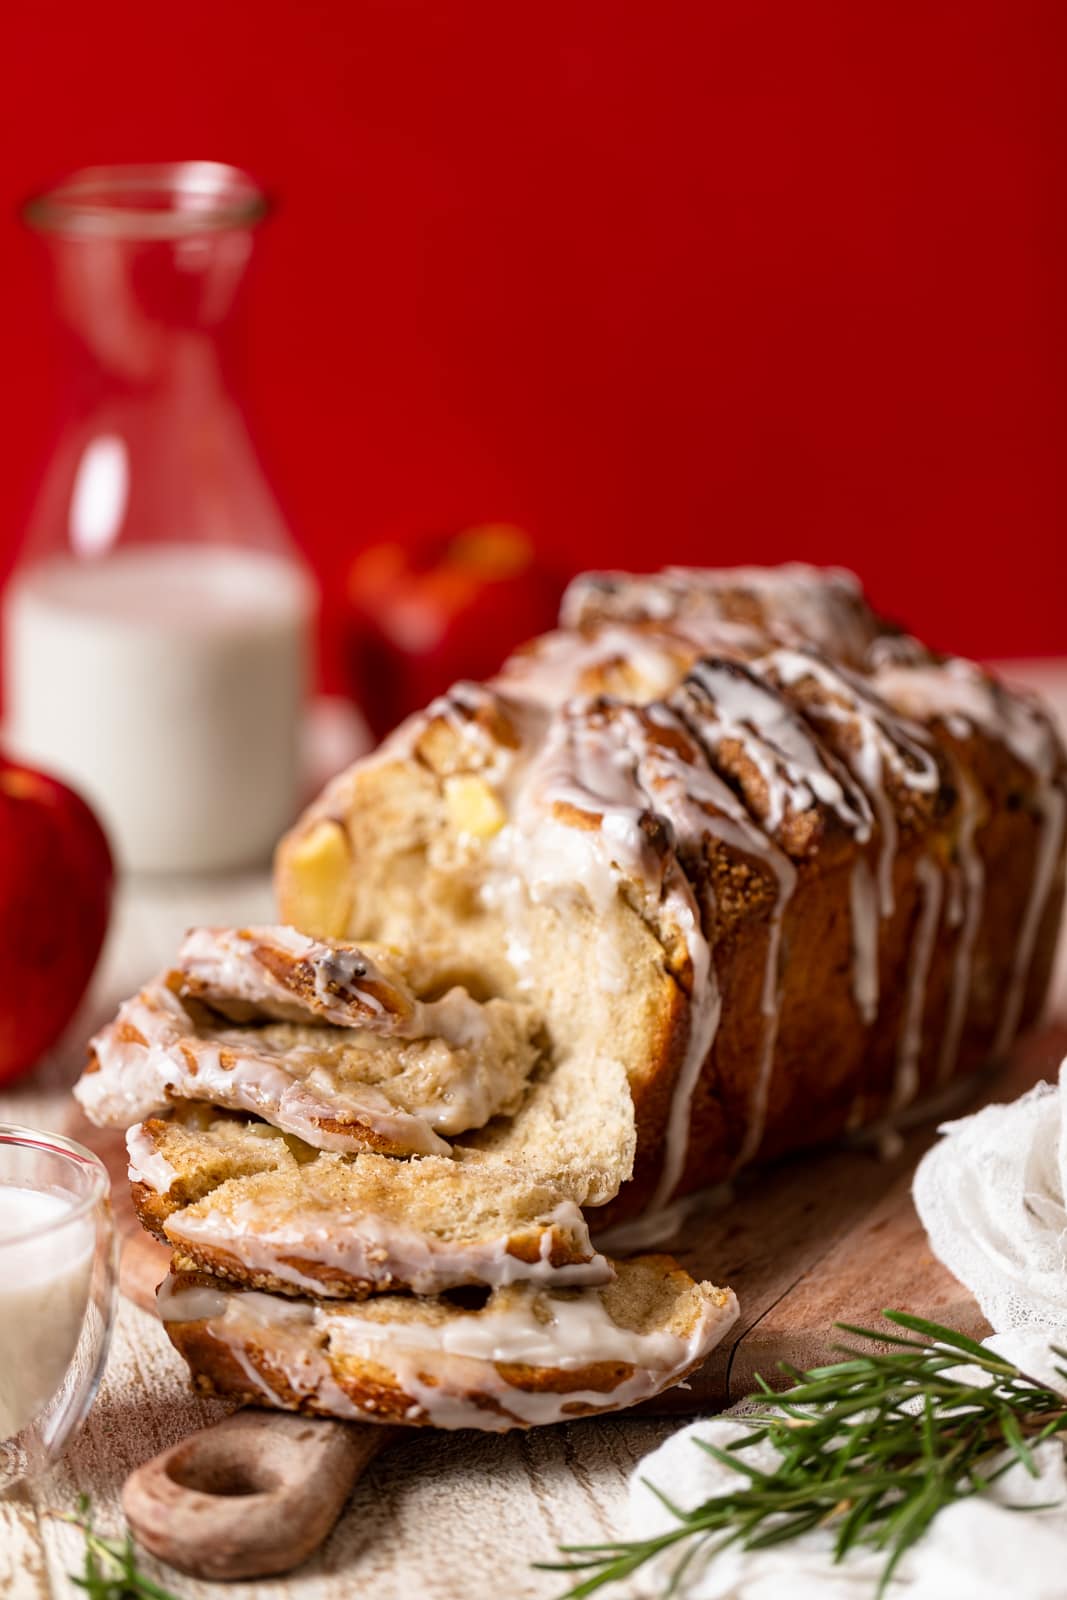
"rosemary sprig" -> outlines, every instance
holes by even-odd
[[[839,1563],[853,1547],[864,1546],[886,1553],[876,1595],[882,1597],[904,1553],[919,1540],[937,1514],[951,1503],[981,1492],[1017,1462],[1036,1478],[1033,1446],[1067,1429],[1067,1400],[1032,1379],[1012,1363],[956,1331],[896,1310],[882,1313],[910,1337],[840,1323],[837,1328],[862,1340],[895,1347],[889,1353],[839,1345],[843,1361],[805,1371],[778,1364],[793,1386],[778,1394],[759,1376],[759,1397],[775,1408],[742,1418],[753,1430],[724,1450],[699,1440],[699,1446],[745,1479],[736,1492],[710,1498],[691,1511],[682,1511],[648,1483],[676,1519],[678,1526],[648,1539],[560,1547],[566,1562],[544,1564],[546,1569],[582,1575],[562,1600],[582,1600],[606,1585],[622,1581],[664,1550],[680,1549],[665,1594],[678,1594],[687,1565],[700,1553],[711,1557],[732,1544],[751,1551],[784,1542],[820,1525],[834,1529],[833,1560]],[[742,1453],[762,1440],[770,1440],[781,1457],[773,1472],[760,1471]],[[985,1383],[949,1371],[964,1363],[982,1371]],[[1052,1346],[1053,1353],[1067,1361],[1067,1351]],[[1067,1383],[1067,1368],[1055,1369]]]
[[[81,1575],[70,1574],[71,1582],[86,1592],[89,1600],[176,1600],[172,1593],[148,1578],[139,1570],[132,1538],[129,1534],[122,1541],[105,1538],[94,1531],[90,1519],[90,1502],[87,1495],[79,1495],[76,1513],[53,1513],[61,1520],[72,1524],[82,1531],[85,1542],[84,1568]]]

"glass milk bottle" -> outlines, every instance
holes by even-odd
[[[253,449],[234,382],[234,311],[266,198],[248,176],[225,165],[198,163],[86,169],[29,203],[25,215],[49,248],[68,367],[66,408],[4,606],[7,741],[18,755],[72,780],[100,811],[124,866],[141,871],[206,871],[263,862],[297,806],[299,735],[316,598]]]

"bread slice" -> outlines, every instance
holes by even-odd
[[[150,1119],[127,1134],[134,1204],[144,1225],[172,1246],[177,1270],[202,1270],[247,1287],[323,1297],[358,1297],[402,1288],[427,1296],[465,1284],[499,1286],[521,1280],[557,1285],[603,1283],[612,1275],[608,1262],[593,1250],[583,1213],[556,1188],[536,1183],[521,1169],[470,1151],[458,1151],[455,1159],[428,1156],[402,1160],[373,1154],[343,1155],[321,1152],[267,1125],[238,1117],[208,1116],[194,1109],[182,1118]]]
[[[74,1092],[93,1121],[126,1127],[166,1108],[174,1100],[191,1100],[250,1112],[322,1149],[369,1149],[397,1155],[448,1152],[447,1138],[515,1110],[540,1055],[539,1022],[528,1004],[494,998],[481,1005],[456,988],[433,1001],[421,1002],[393,985],[371,1016],[371,1026],[349,1027],[326,1024],[314,1014],[321,1002],[300,1003],[272,979],[264,996],[250,980],[246,965],[231,978],[193,979],[199,998],[180,969],[159,976],[120,1008],[117,1018],[91,1041],[89,1065]],[[368,1005],[368,990],[355,997],[329,996],[333,1012]],[[233,1022],[216,1010],[222,988],[228,991],[221,1004],[239,1009],[246,1020]],[[304,1020],[274,1021],[280,1006],[298,1013],[302,1003]],[[329,957],[349,963],[353,946],[339,946]],[[275,948],[288,939],[288,930],[271,930]],[[360,953],[365,969],[375,958]]]
[[[172,973],[155,982],[102,1034],[78,1095],[99,1120],[147,1120],[131,1146],[141,1216],[175,1247],[178,1275],[165,1300],[175,1337],[206,1384],[284,1405],[453,1426],[480,1414],[505,1427],[633,1402],[690,1359],[662,1296],[688,1306],[698,1345],[729,1312],[729,1296],[678,1279],[670,1262],[596,1288],[584,1280],[611,1270],[592,1250],[579,1207],[598,1207],[601,1225],[640,1216],[739,1168],[899,1112],[925,1091],[1003,1051],[1043,1001],[1063,893],[1067,757],[1041,711],[965,664],[936,658],[875,616],[848,575],[790,569],[591,576],[570,589],[562,629],[520,652],[488,686],[459,683],[328,788],[278,848],[276,888],[286,927],[195,931]],[[166,1105],[214,1103],[243,1115],[153,1116]]]
[[[181,976],[183,994],[203,999],[213,1009],[235,1022],[269,1019],[302,1023],[323,1022],[343,1027],[361,1027],[401,1037],[416,1037],[442,1031],[421,1015],[420,1003],[399,971],[389,963],[387,953],[368,950],[344,941],[318,942],[290,928],[256,926],[245,928],[198,927],[189,931],[180,949],[175,969]],[[473,1003],[465,996],[471,1026],[477,1026]]]
[[[646,1256],[619,1264],[616,1278],[602,1288],[552,1290],[519,1283],[496,1290],[477,1308],[446,1298],[426,1299],[389,1295],[361,1302],[314,1303],[226,1289],[204,1274],[171,1274],[159,1291],[159,1310],[168,1334],[189,1365],[198,1389],[251,1403],[363,1421],[499,1432],[617,1410],[653,1397],[691,1373],[730,1329],[738,1313],[733,1293],[694,1281],[668,1256]]]

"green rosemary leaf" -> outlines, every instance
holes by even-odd
[[[799,1512],[774,1524],[760,1534],[751,1536],[746,1542],[746,1548],[751,1549],[767,1548],[794,1538],[825,1521],[825,1514],[820,1507],[809,1511]]]
[[[983,1364],[992,1361],[1002,1362],[1007,1370],[1012,1370],[1012,1364],[995,1355],[977,1341],[955,1330],[948,1329],[931,1321],[900,1311],[886,1309],[882,1313],[886,1320],[922,1335],[934,1345],[949,1345],[964,1351],[978,1358]]]
[[[724,1448],[730,1454],[747,1448],[769,1437],[770,1431],[770,1424],[764,1424],[758,1416],[746,1416],[738,1419],[743,1423],[752,1427],[749,1435],[740,1437],[728,1443]]]
[[[923,1398],[922,1423],[921,1431],[925,1460],[932,1465],[937,1463],[937,1442],[935,1434],[933,1406],[930,1394],[926,1393]]]
[[[696,1445],[710,1455],[735,1471],[743,1474],[756,1484],[763,1485],[768,1481],[767,1475],[749,1463],[739,1460],[736,1455],[702,1440],[695,1440]]]
[[[665,1493],[647,1479],[642,1478],[641,1481],[644,1487],[657,1497],[669,1512],[680,1522],[688,1520],[690,1514],[677,1506],[669,1499]]]
[[[680,1592],[684,1576],[692,1562],[704,1549],[711,1535],[706,1535],[701,1538],[695,1539],[691,1542],[688,1550],[684,1552],[672,1571],[666,1592],[666,1600]],[[722,1549],[721,1543],[717,1548]]]
[[[1006,1404],[999,1408],[1003,1436],[1017,1458],[1025,1468],[1031,1477],[1036,1478],[1040,1475],[1030,1448],[1026,1443],[1017,1417]]]
[[[946,1506],[985,1490],[1018,1464],[1038,1477],[1034,1446],[1067,1430],[1067,1401],[1008,1361],[954,1330],[899,1311],[883,1313],[908,1336],[839,1323],[840,1331],[875,1346],[869,1350],[844,1345],[840,1362],[802,1371],[783,1363],[791,1387],[779,1395],[762,1376],[756,1379],[757,1399],[772,1407],[743,1418],[749,1429],[722,1449],[701,1439],[700,1448],[745,1480],[737,1490],[714,1496],[684,1514],[650,1484],[678,1525],[651,1538],[573,1549],[582,1559],[554,1569],[583,1575],[568,1597],[579,1600],[628,1577],[647,1562],[677,1547],[667,1593],[681,1592],[682,1577],[698,1556],[707,1562],[732,1543],[754,1550],[783,1545],[820,1525],[833,1529],[832,1558],[838,1562],[861,1546],[885,1555],[876,1590],[882,1596],[900,1563]],[[760,1470],[744,1455],[764,1440],[774,1445],[778,1460],[774,1470]],[[984,1374],[984,1383],[959,1372],[961,1354]]]

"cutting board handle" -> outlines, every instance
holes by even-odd
[[[287,1572],[305,1560],[326,1539],[359,1475],[397,1430],[247,1408],[188,1437],[138,1468],[127,1480],[122,1497],[123,1509],[136,1538],[150,1553],[179,1570],[196,1577],[219,1580],[265,1577]]]

